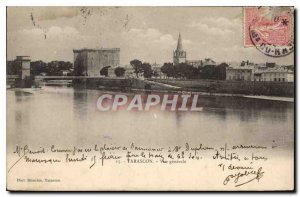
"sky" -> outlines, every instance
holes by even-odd
[[[277,58],[269,57],[261,53],[254,47],[244,47],[243,12],[243,7],[7,7],[7,59],[12,60],[18,55],[29,55],[33,61],[40,60],[47,62],[57,60],[69,61],[73,62],[73,49],[88,48],[120,48],[120,65],[128,65],[131,60],[138,59],[144,62],[161,64],[173,61],[173,52],[176,48],[179,32],[182,38],[183,48],[187,53],[187,60],[196,60],[210,58],[218,62],[240,62],[244,60],[249,60],[257,63],[274,62],[287,65],[294,64],[294,53],[285,57]]]

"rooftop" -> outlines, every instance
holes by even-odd
[[[120,48],[92,48],[94,49],[90,48],[84,48],[80,49],[73,49],[73,52],[79,52],[86,51],[90,52],[95,51],[120,51]]]
[[[177,46],[177,51],[183,51],[182,43],[181,34],[179,33],[178,41]]]
[[[241,66],[231,65],[226,69],[230,69],[245,70],[250,70],[251,68],[251,70],[255,68],[252,66]]]
[[[16,56],[16,60],[23,60],[30,61],[30,56]]]

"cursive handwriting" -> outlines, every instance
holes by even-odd
[[[229,172],[225,179],[221,179],[220,183],[224,185],[231,183],[238,187],[256,180],[259,181],[265,173],[262,167],[255,170],[254,166],[262,166],[263,163],[269,161],[265,150],[269,147],[254,144],[246,145],[248,144],[228,145],[226,144],[217,146],[201,143],[191,144],[187,142],[183,144],[176,144],[172,146],[154,146],[148,145],[144,146],[132,142],[126,145],[122,144],[93,144],[82,147],[80,146],[65,146],[59,145],[41,146],[34,148],[27,145],[22,146],[18,145],[13,149],[12,153],[16,159],[8,169],[8,174],[18,163],[27,163],[27,165],[76,165],[76,163],[85,165],[89,170],[98,165],[100,166],[109,165],[152,165],[156,164],[165,165],[182,165],[191,162],[201,162],[207,165],[218,165],[224,173]],[[273,149],[270,144],[270,150]]]
[[[259,181],[263,176],[264,173],[266,173],[262,171],[262,167],[258,167],[260,168],[257,170],[245,170],[244,172],[240,172],[233,174],[228,175],[223,182],[223,185],[227,185],[232,179],[235,184],[236,184],[235,187],[238,187],[246,184],[251,182],[255,180]],[[244,177],[245,178],[247,179],[240,183],[241,179],[242,181]],[[250,177],[250,179],[248,179],[246,178]]]

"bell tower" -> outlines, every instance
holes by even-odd
[[[177,48],[174,52],[173,50],[173,61],[174,65],[182,63],[185,63],[186,61],[186,51],[183,50],[181,36],[179,32],[178,42],[177,44]]]

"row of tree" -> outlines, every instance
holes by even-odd
[[[123,77],[125,73],[125,68],[121,67],[116,67],[114,70],[115,75],[118,77]],[[109,75],[108,69],[112,66],[106,66],[104,67],[100,70],[100,75],[108,77]]]
[[[222,63],[218,65],[208,65],[196,67],[193,66],[185,63],[183,63],[175,65],[172,63],[164,63],[164,64],[161,68],[161,72],[167,77],[177,78],[196,79],[208,79],[225,80],[226,78],[226,67],[228,67],[228,64],[224,63]]]
[[[44,61],[38,60],[40,61],[34,61],[30,62],[30,65],[31,75],[39,75],[42,73],[44,73],[49,76],[58,76],[63,75],[63,72],[66,71],[68,72],[68,75],[73,75],[73,71],[72,67],[73,67],[72,63],[67,61],[68,62],[62,61],[52,61],[48,63],[42,62]],[[19,74],[21,67],[21,65],[19,61],[13,60],[15,61],[8,61],[7,64],[7,74],[10,75],[15,75]]]
[[[175,78],[198,79],[207,79],[226,80],[226,67],[228,67],[227,63],[222,63],[218,65],[207,65],[203,66],[195,67],[186,63],[183,63],[175,65],[172,63],[164,63],[161,68],[161,72],[168,78]],[[31,75],[40,75],[44,73],[49,76],[59,76],[64,75],[63,71],[67,71],[67,75],[77,75],[73,71],[73,66],[71,62],[59,61],[52,61],[47,63],[40,60],[38,61],[34,61],[30,63],[31,69]],[[153,77],[158,76],[158,73],[152,69],[152,67],[149,63],[143,62],[137,59],[135,59],[129,62],[133,69],[136,77],[142,77],[149,78]],[[20,70],[20,64],[16,61],[7,61],[7,75],[15,75],[19,74]],[[117,77],[122,77],[125,73],[125,69],[122,67],[118,67],[113,71]],[[108,70],[111,66],[106,66],[100,70],[100,75],[108,76]]]
[[[67,75],[72,76],[72,75],[76,75],[73,70],[73,65],[71,62],[59,61],[52,61],[48,63],[47,63],[40,60],[38,61],[32,61],[30,64],[31,75],[36,76],[36,75],[40,75],[44,73],[48,76],[60,76],[64,74],[63,72],[67,72]],[[8,75],[19,75],[21,71],[21,65],[19,61],[14,60],[12,61],[8,61],[6,70]],[[114,71],[116,76],[120,77],[125,75],[125,69],[122,67],[116,67]],[[100,75],[108,76],[108,68],[110,68],[110,66],[106,66],[100,70]]]
[[[226,67],[228,67],[228,64],[224,63],[222,63],[218,65],[207,65],[203,66],[195,67],[189,64],[185,63],[178,64],[174,65],[173,63],[164,63],[164,64],[161,68],[161,72],[168,78],[170,77],[175,78],[198,79],[208,79],[225,80],[226,78]],[[148,63],[144,63],[139,60],[135,59],[131,61],[130,62],[130,63],[133,68],[136,75],[136,77],[142,76],[146,78],[150,78],[153,76],[157,76],[158,74],[153,70],[152,69],[150,64]]]
[[[133,67],[134,71],[134,72],[136,75],[136,77],[142,76],[146,78],[152,78],[150,77],[155,76],[158,74],[153,70],[152,69],[152,68],[150,64],[145,62],[144,63],[141,61],[137,59],[133,59],[135,60],[130,61],[130,65]]]

